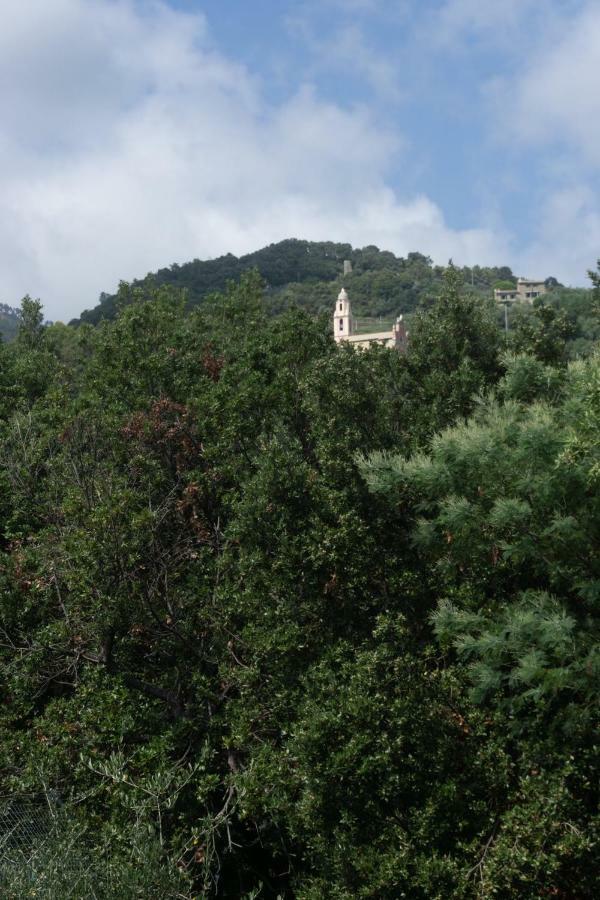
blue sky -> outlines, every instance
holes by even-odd
[[[15,304],[26,291],[42,298],[49,317],[67,319],[96,302],[99,291],[173,262],[248,251],[289,236],[376,245],[403,255],[416,249],[443,263],[450,257],[460,264],[510,264],[516,273],[582,285],[600,253],[600,91],[600,4],[595,0],[184,0],[32,0],[23,5],[1,0],[3,18],[0,51],[0,300]]]

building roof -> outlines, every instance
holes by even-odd
[[[357,343],[371,341],[392,340],[395,336],[393,331],[384,331],[386,332],[358,333],[344,337],[344,340],[353,343]]]

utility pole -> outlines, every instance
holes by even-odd
[[[505,298],[501,299],[497,299],[496,303],[504,307],[504,323],[505,333],[508,334],[509,328],[509,322],[508,309],[510,301]]]

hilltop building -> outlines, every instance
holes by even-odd
[[[352,315],[350,299],[346,290],[342,288],[338,296],[333,317],[334,337],[336,342],[348,342],[362,349],[366,349],[373,345],[378,344],[395,349],[402,353],[407,349],[408,333],[401,315],[397,318],[391,331],[368,333],[355,333],[354,322]]]
[[[518,278],[516,288],[510,289],[498,289],[494,290],[494,298],[496,302],[503,303],[520,301],[532,303],[535,298],[546,293],[546,287],[544,282],[527,279],[520,277]]]

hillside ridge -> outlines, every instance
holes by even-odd
[[[265,281],[269,310],[275,314],[297,304],[311,313],[330,311],[334,285],[344,283],[351,292],[356,315],[371,317],[410,312],[426,298],[437,294],[441,286],[443,267],[434,265],[430,258],[418,252],[411,252],[404,258],[372,245],[354,249],[350,243],[314,242],[289,238],[239,257],[229,253],[216,259],[202,260],[196,259],[183,264],[173,264],[132,282],[133,287],[168,285],[185,290],[190,308],[200,304],[209,295],[223,290],[229,281],[237,281],[248,270],[257,269]],[[515,280],[509,266],[489,267],[473,266],[462,270],[467,285],[477,292],[489,293],[495,282]],[[96,306],[83,312],[77,322],[96,324],[102,319],[113,319],[117,312],[117,294],[102,293]],[[352,265],[352,273],[343,276],[343,260],[349,260]]]

